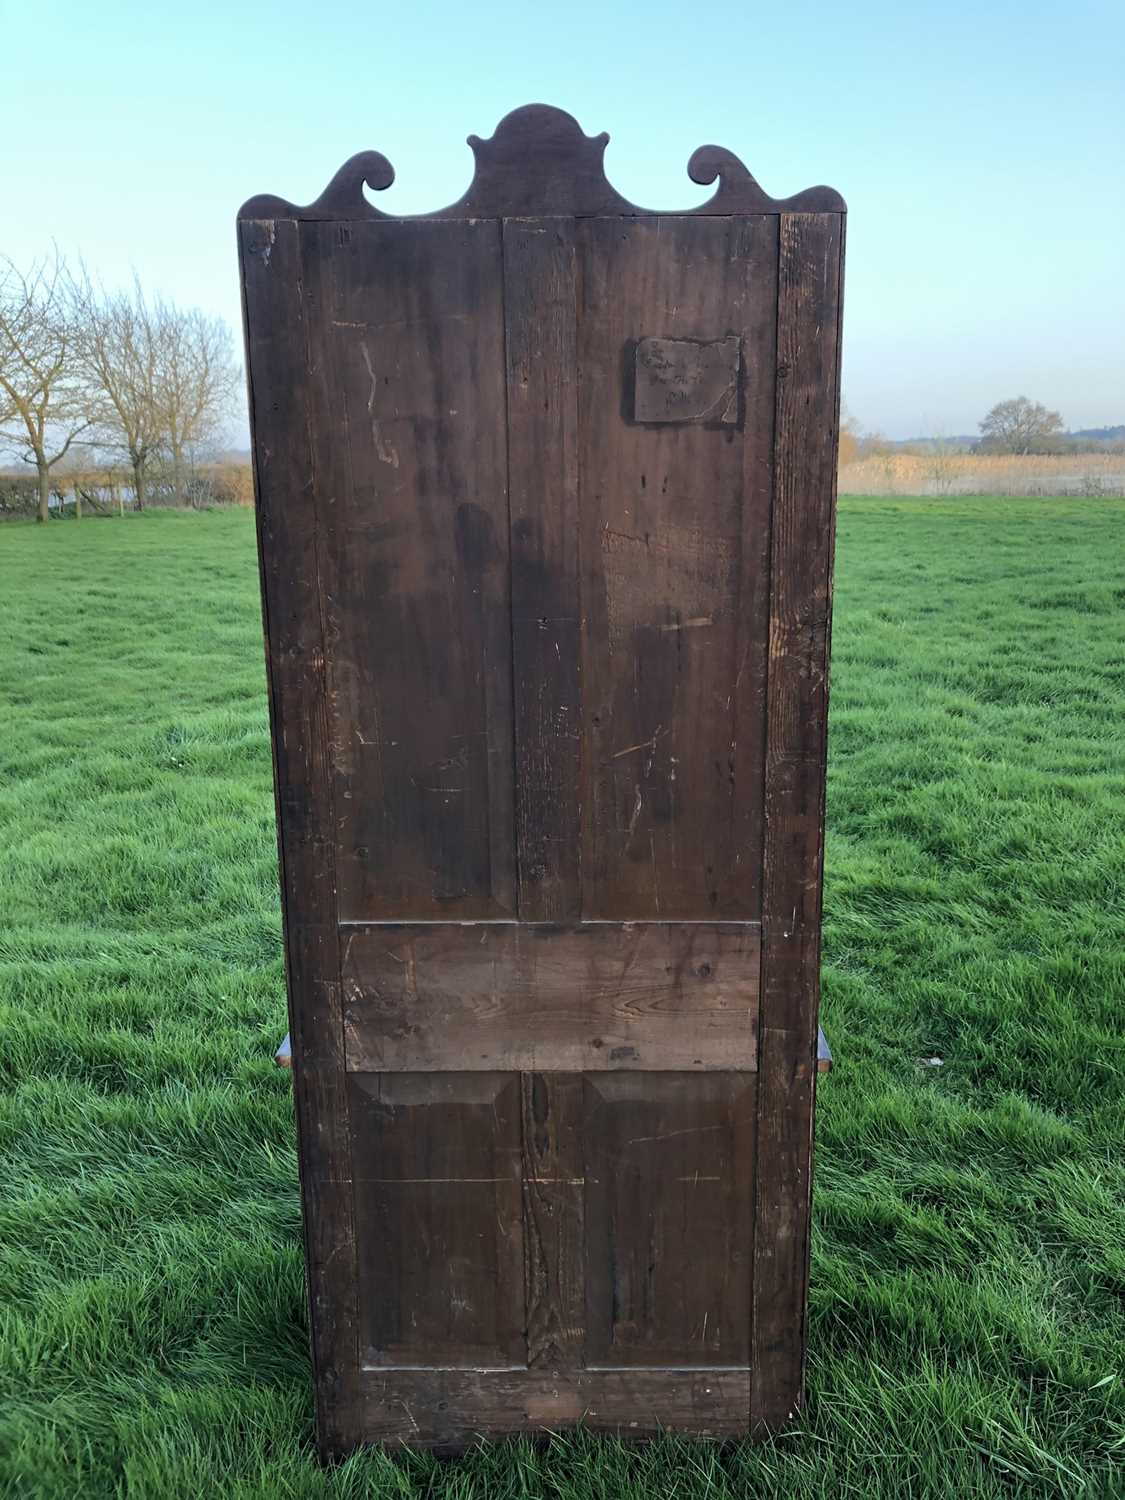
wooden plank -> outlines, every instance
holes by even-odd
[[[453,924],[388,924],[348,931],[344,958],[347,1067],[357,1071],[560,1071],[754,1069],[757,1055],[756,1019],[760,964],[760,933],[756,923],[590,923],[575,928],[509,923]]]
[[[823,1073],[831,1071],[833,1064],[833,1057],[822,1028],[818,1028],[817,1061],[817,1071]],[[291,1068],[292,1058],[290,1037],[287,1032],[274,1055],[274,1060],[277,1066],[286,1069]]]
[[[516,911],[509,532],[506,484],[504,327],[500,227],[496,222],[308,224],[303,231],[316,246],[324,277],[312,339],[312,383],[324,415],[315,435],[328,554],[325,600],[338,840],[339,913],[345,919],[497,917]]]
[[[359,1359],[362,1366],[522,1367],[526,1362],[521,1195],[521,1129],[519,1080],[513,1075],[478,1073],[350,1075],[350,1101],[354,1146],[358,1276]]]
[[[239,225],[259,545],[286,945],[290,1030],[294,1045],[294,1083],[319,1445],[325,1455],[343,1450],[361,1439],[355,1359],[355,1237],[350,1178],[351,1162],[343,1047],[331,780],[326,701],[324,630],[320,604],[323,553],[318,521],[320,491],[309,434],[306,273],[295,223],[247,221]]]
[[[522,1073],[524,1220],[528,1366],[554,1368],[580,1364],[585,1332],[585,1289],[584,1218],[585,1165],[583,1151],[584,1085],[580,1073]]]
[[[818,1029],[817,1071],[821,1073],[831,1071],[833,1064],[833,1058],[822,1029]],[[288,1070],[292,1064],[292,1055],[290,1038],[287,1032],[275,1052],[274,1061],[278,1067]]]
[[[831,1071],[833,1064],[833,1057],[822,1029],[818,1028],[817,1063],[817,1070],[822,1073]],[[277,1066],[286,1069],[291,1068],[292,1060],[291,1044],[288,1032],[275,1052],[274,1059]],[[539,1075],[524,1075],[530,1079]],[[565,1078],[572,1075],[560,1075]]]
[[[751,1416],[754,1426],[776,1427],[793,1414],[800,1402],[803,1374],[813,1111],[816,1065],[830,606],[838,391],[839,289],[843,225],[838,215],[781,215],[780,228],[777,415],[770,603],[765,871],[756,1235],[753,1324],[754,1370]]]
[[[760,378],[772,363],[776,221],[763,219],[658,217],[582,220],[577,229],[581,274],[578,330],[583,723],[582,874],[584,916],[629,919],[759,918],[766,616],[765,571],[770,489],[759,481],[772,440],[773,408],[761,397]],[[714,420],[638,421],[636,405],[637,341],[739,343],[737,423],[720,420],[734,410],[728,398]]]
[[[587,1078],[584,1129],[586,1164],[586,1366],[682,1367],[749,1366],[750,1301],[754,1235],[752,1190],[756,1099],[755,1074],[727,1072],[704,1075],[605,1073]]]
[[[627,1438],[647,1438],[675,1432],[716,1439],[744,1434],[750,1383],[749,1371],[677,1370],[592,1371],[575,1368],[510,1372],[434,1371],[397,1370],[366,1373],[363,1379],[363,1423],[367,1441],[381,1441],[391,1445],[458,1451],[471,1446],[478,1437],[557,1431],[581,1425],[589,1430],[612,1432]]]
[[[503,227],[509,489],[511,525],[512,653],[515,731],[515,773],[520,917],[529,921],[572,921],[581,915],[578,814],[580,721],[579,654],[576,312],[574,222],[565,218],[534,221],[507,220]]]
[[[731,753],[735,792],[730,859],[733,875],[745,882],[756,903],[755,915],[761,918],[765,828],[764,787],[767,732],[767,697],[771,531],[777,367],[777,330],[778,218],[770,217],[744,222],[740,231],[747,240],[748,273],[756,278],[758,291],[748,302],[743,343],[743,407],[746,438],[742,443],[742,478],[743,494],[739,564],[739,607],[734,678],[729,687],[736,734]]]

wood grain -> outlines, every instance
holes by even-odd
[[[525,1365],[526,1361],[522,1237],[520,1088],[515,1075],[479,1073],[350,1075],[358,1259],[358,1341],[361,1366],[441,1364],[445,1368]]]
[[[749,1371],[675,1370],[595,1371],[571,1368],[527,1371],[382,1371],[363,1374],[362,1424],[368,1440],[398,1446],[457,1452],[468,1448],[480,1437],[558,1432],[577,1425],[634,1439],[676,1432],[717,1439],[736,1436],[745,1431],[750,1382]]]
[[[833,1057],[822,1028],[818,1028],[817,1059],[817,1073],[831,1072],[833,1065]],[[290,1069],[292,1061],[292,1056],[290,1036],[287,1032],[273,1055],[275,1064],[284,1069]]]
[[[579,674],[578,499],[575,230],[572,219],[504,222],[503,243],[511,558],[511,602],[516,808],[520,918],[527,921],[573,921],[581,916],[579,820],[578,816],[582,703]]]
[[[756,1065],[756,1019],[761,937],[756,924],[588,924],[570,929],[526,923],[386,925],[347,931],[344,961],[347,1067],[359,1071],[556,1071],[753,1069]]]
[[[496,223],[419,224],[305,225],[307,286],[318,297],[311,346],[311,395],[325,416],[315,426],[319,497],[327,560],[324,588],[336,818],[339,915],[345,919],[514,916],[516,908],[509,542],[506,484],[504,333],[499,227]]]
[[[585,1205],[587,1366],[748,1366],[753,1235],[753,1180],[756,1080],[750,1073],[713,1073],[708,1075],[611,1073],[588,1077],[584,1134],[587,1168]]]
[[[636,422],[679,423],[688,422],[737,425],[739,418],[741,362],[740,338],[733,334],[720,339],[704,340],[645,337],[635,342],[633,413]]]
[[[842,223],[835,215],[783,215],[780,222],[777,414],[770,603],[762,997],[753,1332],[754,1378],[751,1417],[755,1426],[777,1427],[793,1414],[800,1402],[804,1359],[813,1118],[816,1066],[832,551],[834,529]]]
[[[531,1369],[580,1366],[585,1339],[585,1094],[582,1074],[526,1072],[522,1074],[524,1218],[527,1327],[527,1364]]]
[[[759,918],[766,621],[765,579],[769,522],[768,462],[774,417],[760,390],[761,373],[772,369],[776,224],[770,219],[658,218],[582,221],[577,229],[581,271],[578,336],[583,719],[582,876],[584,917],[632,919]],[[739,423],[638,423],[633,408],[636,343],[651,338],[739,341]]]

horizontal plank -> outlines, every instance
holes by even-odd
[[[755,1070],[761,937],[758,923],[592,923],[575,926],[487,923],[382,925],[343,932],[346,1066],[350,1071],[640,1071]]]
[[[409,1369],[364,1371],[359,1379],[362,1422],[366,1440],[398,1445],[456,1450],[470,1445],[478,1436],[547,1433],[579,1426],[642,1439],[667,1431],[717,1439],[745,1435],[748,1425],[750,1370],[730,1367],[634,1370],[465,1370]]]
[[[818,1044],[817,1067],[819,1072],[828,1072],[832,1070],[833,1064],[833,1057],[822,1028],[818,1028]],[[274,1056],[275,1063],[280,1067],[288,1069],[292,1064],[292,1056],[290,1036],[288,1032],[280,1044]]]
[[[831,1071],[833,1067],[833,1057],[822,1029],[818,1029],[818,1044],[817,1067],[818,1071],[824,1073]],[[292,1057],[290,1037],[288,1032],[280,1044],[274,1056],[275,1063],[280,1067],[290,1069],[292,1064]]]

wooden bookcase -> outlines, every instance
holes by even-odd
[[[702,147],[688,171],[717,191],[700,209],[662,214],[631,206],[605,179],[604,145],[561,111],[533,105],[505,117],[490,140],[471,139],[477,173],[463,200],[434,215],[392,218],[366,199],[394,176],[377,152],[354,157],[312,206],[252,198],[239,222],[288,969],[291,1034],[320,1445],[331,1456],[370,1440],[457,1449],[476,1437],[587,1424],[641,1436],[661,1429],[728,1437],[783,1424],[800,1402],[804,1346],[814,1097],[844,203],[825,187],[775,202],[728,151]]]

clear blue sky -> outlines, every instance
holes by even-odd
[[[954,0],[942,4],[735,0],[735,4],[504,3],[198,0],[180,6],[100,0],[0,0],[4,130],[0,250],[23,262],[57,242],[114,284],[137,270],[148,287],[239,322],[233,219],[241,200],[261,190],[308,202],[349,154],[374,146],[394,162],[398,181],[379,203],[404,213],[437,208],[461,194],[472,171],[466,134],[487,135],[511,107],[538,100],[571,110],[589,133],[610,132],[606,169],[620,192],[647,207],[685,208],[707,196],[685,177],[690,151],[708,141],[731,148],[775,196],[825,181],[849,200],[844,393],[861,424],[901,437],[929,431],[970,432],[992,401],[1022,392],[1058,408],[1071,427],[1125,422],[1125,6],[1118,0],[1044,4]]]

